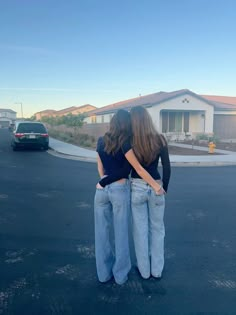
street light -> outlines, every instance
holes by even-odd
[[[20,104],[21,106],[21,118],[23,118],[23,106],[22,102],[17,102],[14,104]]]

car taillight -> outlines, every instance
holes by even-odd
[[[23,133],[17,133],[16,132],[15,137],[20,138],[25,136],[25,134]]]
[[[45,134],[41,134],[42,137],[48,137],[48,134],[46,132]]]

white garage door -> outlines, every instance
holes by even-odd
[[[9,127],[10,124],[9,121],[0,121],[0,127],[2,128]]]
[[[214,125],[213,129],[215,134],[216,135],[221,139],[236,139],[236,115],[214,115]]]

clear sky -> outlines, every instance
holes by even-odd
[[[23,106],[24,116],[28,117],[39,111],[47,109],[61,109],[72,106],[80,106],[88,103],[99,107],[137,96],[163,91],[172,91],[186,88],[200,94],[236,96],[236,0],[0,0],[0,108],[10,108],[17,111],[20,117],[20,102]]]

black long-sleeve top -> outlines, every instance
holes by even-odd
[[[171,172],[171,168],[169,156],[168,148],[167,144],[161,147],[160,151],[155,160],[148,165],[149,166],[142,165],[145,170],[156,180],[160,180],[161,179],[163,183],[163,188],[167,193]],[[99,184],[103,187],[122,178],[127,178],[127,173],[130,169],[130,165],[127,159],[124,163],[122,168],[114,169],[111,174],[103,178],[99,181]],[[137,173],[133,167],[131,170],[131,177],[134,178],[140,178],[140,177]],[[158,170],[159,159],[161,159],[162,169],[162,178]]]
[[[104,182],[102,182],[104,187],[108,184],[109,184],[122,178],[129,178],[129,175],[131,171],[131,166],[127,161],[125,157],[125,154],[131,149],[131,145],[129,140],[126,141],[118,151],[114,154],[111,153],[109,154],[105,152],[105,144],[104,139],[105,138],[101,137],[98,140],[97,144],[97,148],[96,150],[98,153],[103,165],[105,175],[107,180]],[[118,170],[122,173],[121,176]]]

